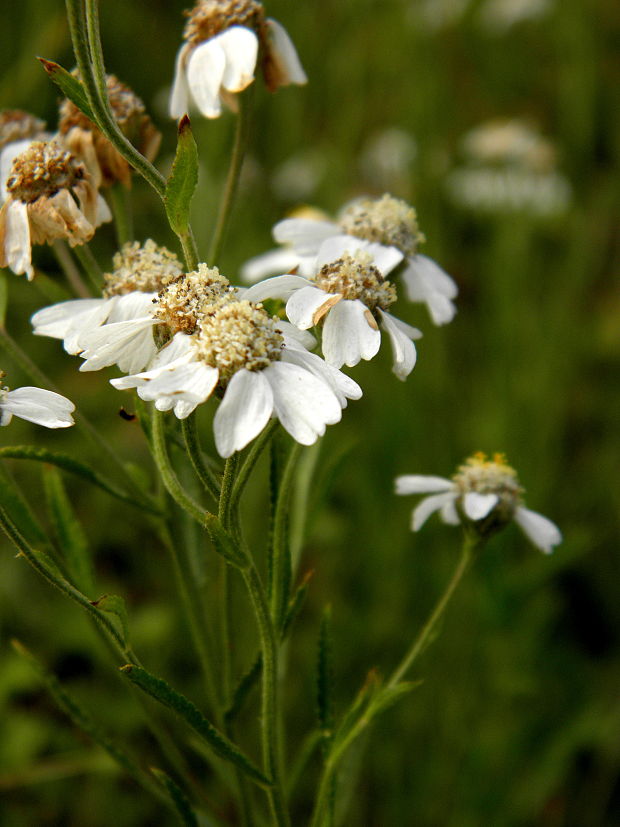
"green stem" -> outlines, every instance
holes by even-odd
[[[178,237],[182,246],[183,254],[186,264],[188,272],[192,272],[198,269],[199,255],[195,239],[191,227],[185,233],[181,233]]]
[[[230,164],[213,236],[211,242],[207,260],[211,267],[218,262],[236,193],[243,161],[247,147],[252,107],[253,89],[253,84],[243,93],[236,96],[239,103],[239,112],[237,116],[235,137]]]
[[[294,474],[302,447],[296,441],[291,448],[283,473],[279,482],[272,534],[271,569],[272,574],[270,602],[271,614],[276,628],[281,628],[283,622],[288,601],[291,576],[291,565],[290,548],[288,540],[289,516],[289,507]]]
[[[221,569],[220,629],[221,637],[222,669],[222,677],[223,695],[227,705],[230,700],[231,676],[232,671],[231,662],[231,643],[230,639],[231,613],[231,604],[232,600],[230,579],[228,571],[228,565],[224,564]],[[231,531],[231,495],[239,462],[239,455],[236,453],[226,459],[218,507],[218,518],[226,531]]]
[[[273,787],[267,791],[274,823],[279,827],[288,827],[290,823],[282,783],[282,776],[279,764],[278,689],[277,671],[278,665],[276,632],[272,623],[265,591],[253,561],[249,561],[249,565],[241,571],[253,605],[259,631],[263,661],[262,684],[261,719],[264,769],[273,782]]]
[[[217,474],[209,468],[208,464],[204,460],[200,445],[196,427],[195,413],[194,413],[182,421],[182,431],[188,456],[199,479],[206,491],[217,501],[219,501],[221,487]]]
[[[90,284],[96,296],[101,295],[103,283],[103,273],[91,250],[87,244],[82,244],[73,248],[76,257],[82,266]]]
[[[107,190],[114,219],[117,237],[118,246],[121,247],[126,243],[134,240],[133,218],[129,204],[130,192],[127,188],[120,183],[116,183]]]
[[[254,440],[244,461],[240,468],[235,480],[231,496],[231,503],[230,507],[232,512],[236,512],[238,508],[243,491],[253,469],[261,454],[272,438],[277,428],[279,423],[277,419],[272,419],[263,430],[261,434]]]
[[[55,256],[68,282],[76,295],[81,298],[92,298],[92,293],[88,287],[84,282],[78,269],[70,253],[67,243],[62,240],[57,240],[51,245]]]

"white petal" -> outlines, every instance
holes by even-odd
[[[475,521],[485,518],[491,511],[499,501],[499,497],[495,494],[482,494],[475,492],[467,492],[463,498],[463,509],[468,518]]]
[[[295,291],[301,288],[307,287],[312,284],[307,279],[294,275],[283,275],[270,278],[253,285],[243,292],[243,299],[257,303],[269,299],[279,299],[286,301],[291,295]]]
[[[29,280],[33,280],[34,272],[31,262],[30,228],[26,204],[16,199],[6,206],[4,250],[8,267],[16,274],[26,274]]]
[[[313,444],[324,432],[327,424],[333,424],[341,419],[341,407],[336,396],[326,384],[299,366],[281,361],[271,365],[263,371],[271,386],[274,399],[274,412],[287,432],[298,442],[305,445]]]
[[[206,118],[217,118],[221,113],[221,105],[219,93],[226,65],[226,56],[215,38],[201,44],[192,51],[188,61],[187,70],[187,79],[190,90],[198,108]]]
[[[71,414],[75,409],[74,404],[66,398],[54,392],[34,387],[21,387],[8,393],[0,404],[4,410],[25,420],[50,428],[64,428],[75,424]]]
[[[418,531],[430,516],[435,512],[442,509],[456,497],[456,493],[450,492],[437,494],[424,498],[414,510],[412,516],[411,527],[413,531]]]
[[[317,273],[324,265],[335,261],[347,253],[352,254],[360,249],[372,255],[374,265],[379,269],[384,276],[388,275],[404,258],[403,254],[394,247],[389,247],[345,234],[341,234],[327,239],[322,243],[317,254],[315,265]]]
[[[186,76],[185,62],[187,50],[187,46],[183,45],[177,54],[175,65],[175,71],[172,89],[169,104],[169,113],[171,118],[180,118],[189,111],[189,89]]]
[[[43,308],[35,313],[31,318],[34,334],[59,339],[65,339],[65,348],[69,353],[76,354],[81,350],[77,342],[78,337],[83,331],[87,331],[99,326],[106,320],[117,299],[115,297],[110,299],[77,299],[59,303]]]
[[[299,260],[299,256],[295,251],[288,249],[280,249],[278,248],[254,257],[248,260],[242,267],[240,273],[241,280],[246,283],[252,284],[273,275],[281,273],[287,273],[297,267]]]
[[[162,411],[174,409],[175,415],[181,419],[187,417],[198,405],[206,400],[216,386],[219,376],[218,370],[198,362],[188,362],[181,357],[175,362],[135,375],[111,380],[111,384],[118,389],[136,387],[140,397],[146,401],[155,401],[155,407]]]
[[[432,259],[422,254],[417,254],[409,259],[409,263],[414,263],[418,272],[424,279],[428,286],[432,286],[433,290],[440,293],[450,299],[456,298],[458,294],[458,288],[454,280]]]
[[[331,236],[340,234],[340,228],[334,222],[301,218],[291,218],[278,222],[273,229],[273,236],[277,243],[289,243],[294,247],[296,252],[303,256],[311,256],[316,255],[323,241]]]
[[[441,477],[421,475],[403,475],[396,478],[395,483],[396,494],[403,495],[438,492],[447,491],[452,489],[453,485],[452,481]]]
[[[351,366],[358,364],[361,359],[369,360],[375,356],[380,347],[381,337],[378,328],[372,327],[367,318],[368,309],[359,300],[342,300],[331,309],[324,323],[322,347],[325,359],[339,369],[344,364]]]
[[[159,350],[149,366],[149,370],[182,360],[186,362],[195,359],[195,353],[192,336],[179,332],[163,347]]]
[[[95,219],[95,226],[98,227],[104,223],[112,221],[113,217],[107,203],[100,193],[97,197],[97,209]]]
[[[441,509],[440,515],[443,522],[450,525],[457,525],[461,522],[455,505],[455,500],[449,500]]]
[[[295,48],[288,34],[282,25],[272,19],[267,19],[266,25],[269,55],[277,68],[280,85],[292,84],[303,85],[307,83],[307,77],[304,71]]]
[[[155,355],[156,349],[152,333],[156,320],[146,318],[105,325],[89,333],[83,333],[80,338],[80,344],[85,348],[80,355],[86,360],[80,367],[80,371],[93,371],[115,364],[124,372],[135,373],[143,369]]]
[[[154,292],[149,293],[137,291],[133,291],[119,297],[109,316],[108,323],[113,323],[138,319],[153,315],[154,309],[153,299],[158,295]]]
[[[285,320],[278,320],[277,326],[284,338],[285,345],[297,348],[301,347],[306,350],[311,350],[317,346],[317,340],[308,330],[301,330]]]
[[[562,536],[560,531],[556,525],[550,520],[542,515],[532,511],[520,505],[516,510],[514,518],[517,523],[533,544],[547,555],[553,551],[553,547],[562,541]]]
[[[214,418],[214,431],[216,447],[220,455],[225,458],[242,449],[262,431],[271,416],[274,406],[273,395],[270,384],[262,371],[250,371],[243,369],[234,374],[228,385],[223,399],[219,406]]]
[[[327,293],[319,288],[308,283],[308,285],[294,291],[286,303],[286,313],[292,324],[303,330],[313,327],[326,312],[341,300],[341,295]]]
[[[346,407],[348,399],[359,399],[362,395],[362,388],[349,377],[322,359],[317,355],[295,347],[286,347],[282,355],[283,360],[303,367],[328,384],[339,400],[341,407]]]
[[[239,92],[246,88],[254,79],[254,74],[258,51],[258,39],[255,33],[249,29],[241,26],[232,26],[211,40],[221,48],[225,55],[226,63],[221,85],[229,92]]]
[[[379,313],[383,326],[390,338],[393,355],[393,365],[392,369],[395,375],[400,379],[404,381],[414,368],[416,361],[416,351],[415,346],[409,337],[403,333],[401,329],[394,323],[394,318],[379,309]]]
[[[436,265],[431,259],[418,254],[408,259],[406,267],[402,274],[409,300],[415,302],[422,302],[426,303],[434,323],[438,325],[446,324],[452,320],[456,312],[456,308],[451,299],[457,296],[457,287],[453,280]]]

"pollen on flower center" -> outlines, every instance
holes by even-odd
[[[254,305],[247,301],[242,300],[219,304],[198,326],[196,336],[196,347],[200,356],[208,365],[218,368],[220,385],[225,385],[237,371],[244,368],[251,371],[260,371],[273,362],[280,359],[284,339],[277,327],[277,319],[270,317],[261,305]]]
[[[494,454],[492,459],[488,460],[484,452],[477,452],[462,464],[452,479],[462,494],[473,492],[481,494],[496,494],[500,499],[500,505],[511,514],[519,503],[523,490],[519,483],[516,472],[512,467],[508,465],[504,454]]]
[[[373,242],[396,247],[405,255],[414,255],[419,244],[424,241],[424,236],[420,233],[415,209],[402,200],[386,194],[376,199],[362,199],[352,204],[344,210],[339,220],[340,227],[348,234]]]
[[[159,246],[150,238],[143,246],[136,242],[127,242],[113,257],[113,272],[104,274],[104,296],[123,295],[133,291],[148,292],[161,291],[168,283],[183,274],[184,267],[176,255],[163,246]]]
[[[205,263],[198,265],[198,270],[175,278],[163,287],[154,302],[156,306],[155,317],[164,322],[173,334],[177,332],[193,333],[206,313],[210,312],[212,305],[219,303],[225,303],[234,301],[235,290],[217,268],[210,269]]]
[[[329,293],[342,295],[344,299],[359,300],[372,311],[378,307],[385,310],[396,301],[397,296],[396,289],[382,274],[378,268],[372,264],[373,259],[370,253],[363,251],[356,251],[352,254],[345,253],[340,259],[323,266],[316,276],[315,281],[318,287]]]
[[[0,113],[0,149],[12,142],[29,138],[34,139],[41,139],[44,135],[46,125],[44,121],[22,110],[5,110]]]
[[[6,183],[7,190],[13,197],[27,203],[35,202],[40,196],[51,196],[61,189],[69,189],[86,176],[85,167],[69,152],[63,149],[58,143],[37,141],[33,143],[22,153],[14,159],[11,172]]]
[[[242,26],[250,29],[260,35],[264,24],[264,12],[262,3],[251,0],[198,0],[193,9],[186,13],[188,20],[185,27],[184,37],[187,42],[193,45],[201,43],[219,34],[232,26]]]

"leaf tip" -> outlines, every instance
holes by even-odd
[[[134,668],[134,664],[126,664],[126,665],[119,667],[119,672],[120,671],[125,674],[130,674]]]
[[[46,72],[50,75],[54,74],[61,68],[59,64],[39,56],[37,56],[37,60],[41,63]]]
[[[180,137],[184,136],[187,132],[191,132],[191,122],[189,116],[186,114],[184,114],[179,121],[178,126],[178,133]]]

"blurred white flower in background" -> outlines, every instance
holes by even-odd
[[[282,200],[294,201],[298,202],[307,199],[313,195],[324,178],[327,171],[327,159],[324,152],[318,149],[312,148],[302,150],[289,157],[274,170],[271,182],[272,189],[276,196]]]
[[[565,211],[571,201],[571,187],[569,181],[556,168],[556,150],[553,144],[530,125],[517,119],[489,121],[470,131],[462,138],[461,147],[464,161],[447,175],[446,184],[449,196],[458,205],[474,211],[509,213],[524,212],[540,218],[552,217]]]
[[[479,8],[478,18],[482,26],[491,34],[501,34],[522,21],[538,19],[545,16],[553,8],[553,0],[488,0]]]
[[[365,179],[377,190],[389,191],[406,198],[410,193],[411,166],[417,155],[417,145],[413,136],[405,130],[395,127],[391,127],[375,133],[367,140],[362,149],[359,160],[360,169]]]
[[[519,483],[515,470],[508,465],[503,454],[496,454],[489,461],[484,453],[478,452],[466,460],[451,479],[420,475],[404,475],[396,478],[396,493],[400,495],[431,494],[423,499],[413,511],[411,529],[417,532],[432,514],[439,511],[443,522],[454,525],[461,523],[474,527],[478,534],[484,538],[491,536],[513,519],[531,542],[544,553],[551,553],[554,546],[561,542],[562,536],[556,525],[547,518],[526,508],[522,501],[523,490]]]

